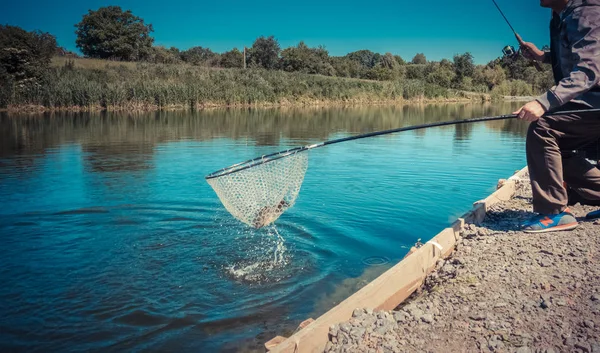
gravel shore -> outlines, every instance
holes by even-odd
[[[456,250],[450,258],[439,261],[435,271],[428,276],[423,287],[394,311],[374,312],[357,308],[348,322],[330,327],[329,337],[326,352],[529,352],[600,352],[600,222],[585,221],[585,214],[596,208],[578,205],[570,208],[581,221],[577,230],[534,235],[518,231],[520,224],[531,216],[531,190],[527,182],[519,182],[515,198],[494,206],[480,225],[466,225]]]

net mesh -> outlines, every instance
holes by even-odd
[[[308,153],[300,151],[278,159],[273,160],[244,169],[207,180],[216,193],[226,209],[237,219],[255,228],[261,228],[274,222],[288,209],[293,206],[300,190],[308,164]]]

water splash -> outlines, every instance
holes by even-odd
[[[266,231],[255,234],[261,238],[255,246],[246,253],[247,257],[230,265],[225,267],[226,274],[236,280],[253,283],[274,282],[278,282],[287,276],[285,269],[291,262],[291,255],[286,247],[284,237],[280,234],[275,225],[263,229]]]

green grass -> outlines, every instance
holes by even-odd
[[[55,58],[42,83],[16,86],[8,103],[10,107],[39,106],[51,109],[74,109],[143,110],[174,108],[199,108],[213,106],[276,105],[306,105],[332,103],[377,103],[422,100],[457,100],[482,99],[484,95],[469,95],[459,91],[451,90],[417,80],[389,81],[375,81],[252,69],[218,69],[179,64],[168,65],[110,61],[91,59],[77,59]]]

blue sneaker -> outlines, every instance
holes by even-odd
[[[586,215],[586,219],[590,220],[594,220],[600,218],[600,210],[595,211],[591,212]]]
[[[557,231],[565,231],[577,228],[578,223],[574,215],[570,213],[568,208],[561,213],[553,215],[543,215],[541,214],[532,218],[523,225],[521,231],[528,233],[541,233]]]

